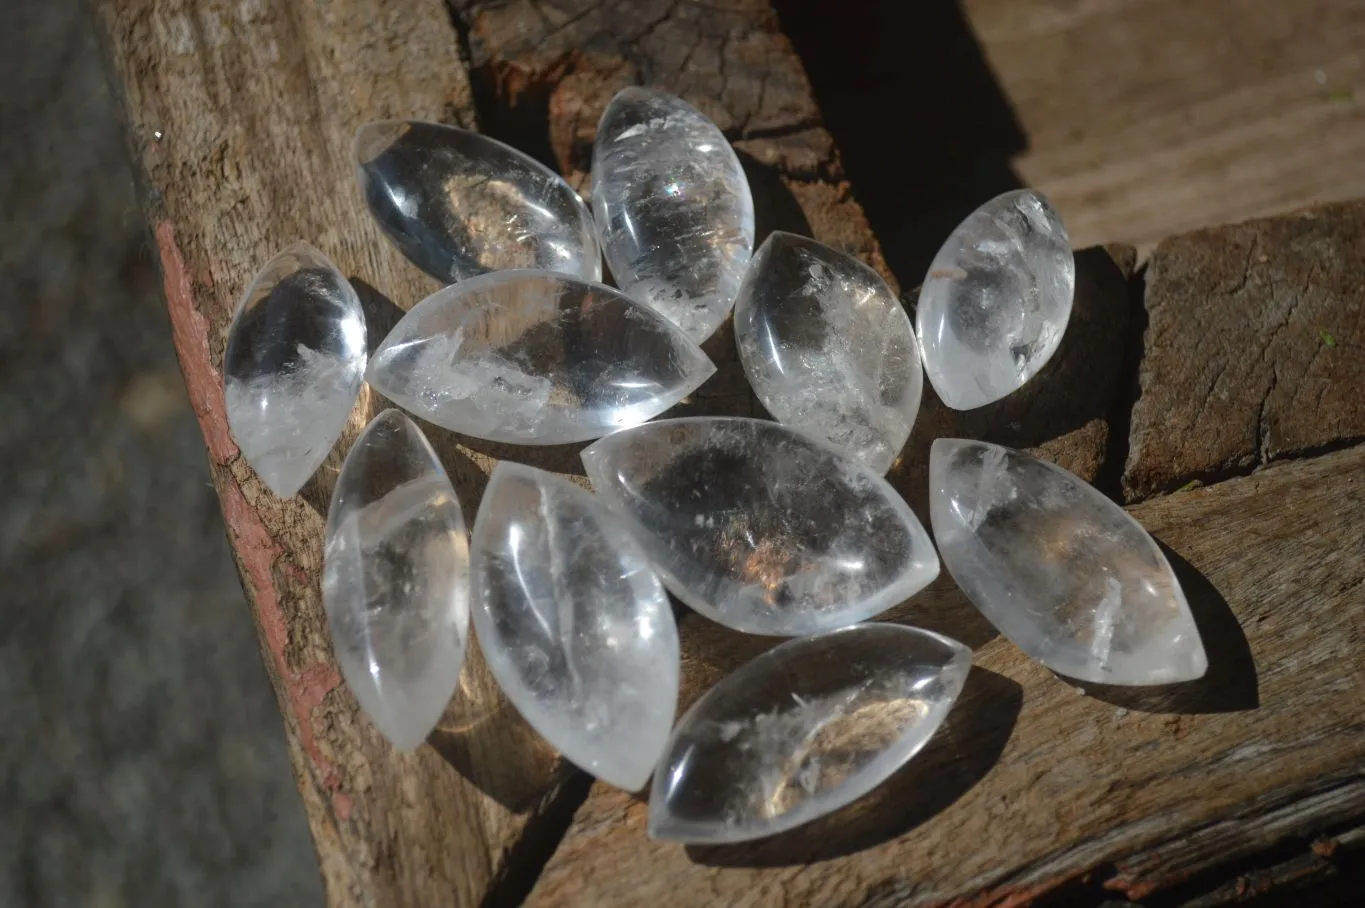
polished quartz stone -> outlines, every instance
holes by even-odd
[[[555,444],[585,441],[651,419],[699,387],[716,369],[703,352],[666,319],[611,288],[541,271],[496,272],[444,288],[418,304],[398,323],[374,355],[368,378],[377,391],[411,411],[446,429],[489,440],[525,444]]]
[[[733,149],[716,125],[680,98],[655,90],[631,86],[616,94],[599,121],[593,153],[593,209],[605,256],[616,282],[627,294],[664,314],[699,344],[715,331],[730,312],[754,243],[754,207],[747,179]]]
[[[413,263],[445,284],[495,270],[522,268],[547,269],[590,280],[600,280],[600,255],[590,214],[580,197],[559,175],[523,153],[489,137],[452,126],[413,121],[379,121],[360,127],[353,147],[360,187],[370,211],[383,231]]]
[[[234,438],[246,459],[273,493],[285,498],[295,495],[326,458],[345,425],[364,380],[366,365],[366,325],[360,302],[350,283],[320,251],[301,241],[278,254],[257,274],[241,299],[229,331],[223,366],[227,417]]]
[[[416,425],[400,411],[389,409],[372,421],[348,454],[333,494],[326,526],[322,590],[335,656],[351,690],[376,727],[401,751],[418,747],[437,723],[456,687],[465,651],[469,616],[469,551],[460,503],[435,453]]]
[[[979,610],[1024,652],[1060,674],[1088,682],[1123,685],[1163,684],[1200,678],[1208,667],[1201,640],[1177,578],[1154,540],[1129,514],[1072,473],[1018,451],[976,441],[937,439],[932,446],[930,470],[931,520],[942,557],[954,579]]]
[[[917,313],[917,328],[927,374],[942,402],[956,409],[971,409],[993,402],[1017,390],[1047,363],[1059,346],[1071,313],[1075,278],[1074,258],[1064,224],[1046,199],[1027,189],[999,195],[976,210],[954,230],[933,260],[920,292]]]
[[[899,625],[871,623],[789,641],[756,658],[721,681],[689,710],[676,727],[654,779],[649,810],[649,833],[653,838],[701,844],[722,844],[748,840],[788,830],[847,805],[872,790],[912,758],[934,734],[958,697],[970,669],[971,654],[962,644],[938,634]]]
[[[595,489],[631,525],[669,589],[693,609],[731,628],[757,634],[800,635],[835,628],[874,616],[908,598],[936,578],[940,566],[930,540],[912,511],[879,474],[825,442],[770,421],[736,418],[702,417],[654,422],[610,435],[583,451],[582,458]]]
[[[610,784],[633,791],[645,786],[665,744],[675,715],[679,678],[679,641],[670,603],[643,550],[626,529],[590,492],[558,476],[504,460],[493,473],[475,521],[472,548],[473,617],[482,652],[504,692],[526,719],[572,762]]]
[[[919,410],[923,382],[920,358],[908,317],[894,293],[875,271],[853,258],[810,239],[785,232],[773,232],[755,253],[737,298],[735,312],[736,341],[743,367],[759,400],[777,420],[826,439],[857,456],[875,470],[885,474],[903,448]]]

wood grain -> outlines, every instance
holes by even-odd
[[[408,307],[434,287],[385,243],[371,224],[354,184],[349,157],[351,135],[366,120],[404,115],[473,124],[472,95],[447,12],[438,0],[414,0],[395,7],[363,0],[314,4],[211,0],[136,0],[96,3],[127,110],[128,130],[158,248],[177,351],[204,435],[232,546],[260,635],[264,660],[280,703],[293,763],[317,848],[329,901],[335,905],[478,904],[508,867],[508,856],[535,808],[557,780],[553,754],[536,751],[474,657],[443,733],[412,756],[397,755],[360,714],[332,659],[319,591],[324,511],[341,455],[377,400],[363,398],[333,457],[301,495],[286,501],[270,495],[240,456],[226,426],[220,367],[229,317],[250,276],[275,252],[301,237],[315,243],[358,285],[375,329],[394,312],[388,298]],[[471,517],[491,459],[480,452],[457,450],[447,442],[447,463]]]
[[[1136,898],[1177,885],[1217,862],[1248,854],[1288,836],[1308,836],[1365,813],[1365,722],[1359,708],[1365,677],[1356,656],[1365,634],[1365,448],[1358,447],[1137,505],[1132,513],[1170,548],[1210,654],[1208,678],[1189,687],[1151,690],[1076,688],[1032,662],[1004,639],[977,640],[972,677],[944,732],[904,771],[864,801],[810,827],[753,845],[703,849],[655,843],[644,836],[645,804],[597,785],[532,893],[531,905],[981,905],[1020,905],[1092,873],[1106,888]],[[699,632],[713,676],[745,660],[761,645],[689,619],[683,635]],[[933,625],[971,608],[942,586],[893,617]]]

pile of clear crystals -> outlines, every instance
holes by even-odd
[[[924,373],[948,407],[976,408],[1015,392],[1057,351],[1073,304],[1074,262],[1064,225],[1041,195],[1019,190],[988,201],[949,235],[922,284],[914,325],[885,281],[863,263],[806,237],[774,232],[755,252],[754,206],[743,168],[721,130],[686,102],[657,90],[626,88],[605,109],[594,145],[591,210],[562,178],[526,155],[480,134],[433,123],[390,121],[360,127],[353,147],[361,194],[379,227],[414,264],[448,285],[414,305],[367,361],[365,317],[354,289],[323,253],[301,242],[269,261],[246,291],[231,328],[224,366],[229,423],[245,458],[278,496],[295,495],[336,443],[364,383],[418,417],[465,436],[522,446],[590,442],[581,457],[593,490],[509,459],[493,470],[468,536],[465,507],[419,425],[395,408],[373,419],[345,458],[327,516],[322,590],[337,660],[360,705],[398,749],[415,749],[430,734],[457,686],[471,618],[488,665],[512,704],[567,758],[608,783],[636,791],[652,780],[649,834],[678,842],[734,842],[784,831],[858,799],[912,758],[943,722],[969,676],[971,652],[939,633],[869,620],[912,597],[938,576],[941,556],[963,592],[1004,635],[1051,670],[1085,682],[1136,685],[1189,681],[1205,673],[1205,654],[1181,589],[1159,547],[1127,513],[1074,475],[1021,452],[972,440],[936,439],[930,463],[932,539],[884,476],[908,442],[920,406]],[[680,641],[668,592],[704,617],[742,632],[793,637],[723,679],[676,721]],[[732,314],[742,368],[773,421],[714,417],[656,420],[716,371],[700,345]],[[616,287],[600,283],[604,257]]]

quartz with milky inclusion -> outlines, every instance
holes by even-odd
[[[572,762],[609,783],[633,792],[645,786],[666,741],[675,715],[679,678],[679,641],[670,603],[643,550],[626,529],[591,493],[556,475],[505,461],[494,470],[475,521],[472,546],[473,617],[482,652],[504,692],[527,720]]]
[[[728,315],[751,254],[754,238],[754,207],[747,179],[732,148],[716,125],[680,98],[658,91],[631,86],[615,96],[599,121],[593,153],[593,209],[605,256],[616,282],[627,294],[664,314],[699,344],[713,333]]]
[[[278,254],[255,277],[242,297],[230,328],[223,369],[228,423],[238,447],[267,486],[279,497],[293,497],[326,458],[345,425],[363,383],[366,364],[366,325],[360,302],[350,283],[320,251],[301,241]]]
[[[330,506],[326,526],[322,591],[335,654],[346,681],[367,715],[396,748],[407,751],[419,746],[439,720],[456,687],[465,651],[469,616],[469,551],[460,503],[434,451],[415,424],[401,412],[390,409],[373,420],[346,457]]]
[[[920,292],[917,313],[917,328],[926,370],[936,392],[947,406],[963,410],[979,407],[1011,394],[1036,374],[1056,352],[1070,318],[1076,269],[1066,230],[1056,211],[1041,195],[1025,189],[999,195],[976,210],[954,230],[933,260]]]
[[[755,254],[735,304],[735,334],[741,361],[756,395],[771,414],[783,423],[819,436],[854,454],[878,472],[885,473],[903,448],[918,413],[923,383],[921,364],[909,319],[895,294],[875,271],[853,258],[810,239],[785,232],[773,232]]]
[[[939,439],[933,443],[930,467],[931,522],[944,563],[965,594],[1000,631],[1029,655],[1060,674],[1084,681],[1122,685],[1150,685],[1193,680],[1205,674],[1207,663],[1201,639],[1177,579],[1155,541],[1129,514],[1073,474],[1016,450],[974,441]]]
[[[652,419],[701,385],[716,369],[700,348],[663,317],[609,287],[543,271],[519,270],[487,274],[446,287],[421,302],[400,320],[373,357],[368,379],[378,391],[410,411],[452,431],[494,441],[527,444],[558,444],[584,441]]]
[[[782,832],[839,809],[871,791],[911,759],[934,734],[958,697],[971,667],[968,648],[949,638],[909,626],[864,624],[786,642],[750,662],[717,684],[679,721],[655,776],[649,807],[649,833],[653,838],[700,844],[734,843]]]
[[[594,488],[631,526],[671,591],[690,607],[720,623],[748,633],[797,636],[840,627],[878,614],[914,595],[936,577],[940,566],[929,537],[911,510],[879,474],[827,443],[770,421],[737,418],[701,417],[654,422],[607,436],[581,454]]]
[[[541,268],[591,280],[600,279],[600,255],[590,214],[579,196],[559,175],[523,153],[491,138],[452,126],[413,121],[379,121],[360,127],[353,148],[361,190],[371,213],[383,231],[413,263],[445,284],[497,269]]]

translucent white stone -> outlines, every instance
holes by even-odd
[[[963,410],[983,406],[1014,392],[1037,373],[1057,350],[1071,314],[1076,266],[1066,230],[1056,211],[1042,196],[1027,189],[1001,194],[972,213],[952,233],[933,260],[920,292],[917,313],[917,329],[927,373],[935,390],[946,405]]]
[[[1018,451],[976,441],[938,439],[933,443],[930,467],[931,520],[940,552],[953,578],[980,611],[1024,652],[1061,674],[1095,683],[1126,685],[1159,684],[1191,680],[1203,676],[1208,665],[1200,637],[1177,579],[1155,541],[1129,514],[1072,473]]]
[[[247,461],[275,494],[285,498],[294,496],[326,458],[345,425],[364,380],[366,365],[366,325],[360,302],[350,283],[320,251],[301,241],[278,254],[256,275],[241,299],[229,331],[223,371],[228,422],[233,436]]]
[[[730,144],[716,125],[680,98],[655,90],[631,86],[615,95],[599,122],[594,146],[592,202],[602,248],[616,282],[627,294],[664,314],[699,344],[715,331],[730,312],[754,243],[754,206],[746,176]]]
[[[422,743],[440,718],[457,685],[465,650],[469,616],[469,551],[460,503],[436,455],[416,425],[400,411],[388,409],[373,420],[347,455],[332,498],[326,527],[322,592],[336,658],[351,690],[376,727],[400,750],[412,750]]]
[[[591,280],[601,279],[600,256],[591,217],[581,198],[559,175],[523,153],[489,137],[452,126],[413,121],[379,121],[360,127],[353,148],[361,190],[371,213],[383,231],[415,265],[446,284],[490,271],[517,268],[541,268]]]
[[[939,565],[931,541],[912,511],[879,474],[827,443],[767,420],[700,417],[654,422],[608,436],[581,453],[594,487],[634,530],[669,589],[693,609],[729,627],[756,634],[801,635],[839,627],[879,614],[919,591],[938,575]]]
[[[651,419],[699,387],[716,369],[700,348],[662,316],[608,287],[542,271],[519,270],[487,274],[444,288],[418,304],[398,323],[373,357],[368,378],[377,391],[411,411],[447,429],[490,440],[526,444],[555,444],[585,441]]]
[[[742,364],[756,395],[773,416],[784,423],[826,439],[857,456],[875,470],[885,474],[909,438],[920,404],[924,374],[908,317],[896,296],[875,271],[853,258],[808,238],[776,231],[756,251],[737,298],[735,312],[736,341]]]
[[[590,492],[550,473],[505,461],[495,469],[476,517],[472,547],[474,623],[486,661],[506,695],[528,721],[572,762],[609,783],[631,791],[644,787],[666,743],[675,713],[679,679],[679,641],[670,603],[643,550],[623,525]]]
[[[971,657],[966,647],[947,637],[910,627],[876,623],[859,625],[786,642],[765,653],[722,680],[689,710],[677,725],[654,779],[649,810],[649,833],[654,838],[693,843],[720,844],[748,840],[788,830],[847,805],[872,790],[912,758],[932,736],[950,710],[969,674]]]

